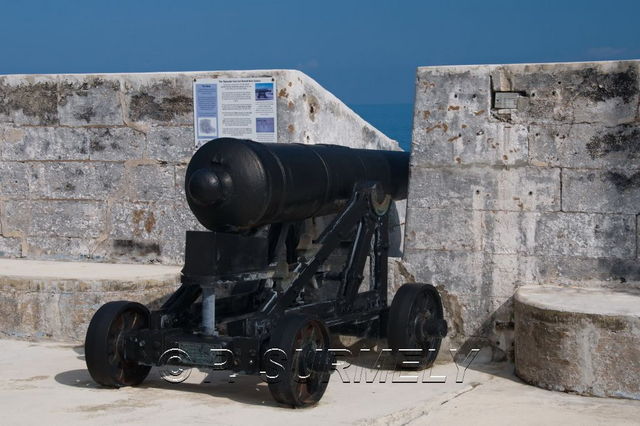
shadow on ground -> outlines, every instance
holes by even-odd
[[[272,399],[268,386],[259,376],[249,375],[239,375],[231,379],[229,371],[212,371],[193,369],[193,378],[181,383],[170,383],[161,377],[161,368],[154,367],[146,380],[137,388],[196,393],[218,398],[224,398],[244,404],[276,407],[280,405]],[[348,381],[355,379],[353,367],[361,367],[368,369],[377,369],[390,371],[395,369],[395,362],[392,356],[379,357],[379,351],[387,342],[383,339],[337,339],[332,339],[332,347],[338,349],[347,349],[353,355],[343,357],[344,362],[354,366],[346,370],[345,376]],[[54,378],[57,383],[67,386],[111,392],[115,390],[101,386],[94,382],[86,369],[77,369],[58,373]],[[513,375],[513,364],[505,362],[491,363],[474,361],[469,365],[465,375],[461,377],[467,382],[469,371],[476,371],[523,383]],[[456,357],[461,371],[457,371],[449,361],[437,361],[434,366],[433,374],[447,374],[447,381],[455,380],[465,367],[464,360]],[[84,360],[83,346],[72,347],[78,359]],[[466,355],[462,348],[457,355]],[[445,371],[441,369],[445,364],[449,366]],[[369,348],[370,352],[360,352]],[[428,376],[431,372],[425,371]]]
[[[147,379],[142,384],[135,387],[143,389],[156,389],[174,391],[183,393],[188,392],[209,395],[213,397],[227,398],[240,403],[264,406],[280,406],[271,397],[267,384],[257,376],[238,376],[230,380],[228,372],[221,371],[211,372],[199,383],[190,382],[176,383],[170,383],[161,378],[159,369],[154,368]],[[80,388],[95,389],[111,392],[116,390],[100,386],[95,383],[85,368],[58,373],[55,377],[56,382],[63,385]]]

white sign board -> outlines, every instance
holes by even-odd
[[[195,79],[193,86],[195,143],[197,149],[205,142],[215,138],[228,137],[249,139],[260,142],[277,142],[276,88],[274,78],[245,78]]]

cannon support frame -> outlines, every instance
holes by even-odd
[[[380,152],[331,146],[316,147],[264,145],[244,140],[221,139],[207,143],[192,157],[184,183],[191,209],[208,231],[186,231],[185,264],[180,286],[159,309],[151,311],[136,302],[108,302],[97,311],[88,327],[85,351],[89,374],[101,385],[117,387],[142,383],[151,366],[195,367],[265,375],[274,399],[290,406],[304,406],[316,403],[324,394],[332,365],[329,332],[364,337],[386,337],[396,355],[407,349],[420,352],[420,369],[433,363],[447,329],[441,300],[436,288],[428,284],[403,285],[388,305],[389,213],[392,201],[406,197],[408,174],[408,153]],[[317,237],[314,231],[301,237],[300,228],[319,217],[335,213]],[[362,285],[368,260],[369,287]],[[242,211],[248,202],[255,208]]]
[[[293,271],[283,274],[278,271],[278,264],[282,259],[276,259],[263,271],[237,271],[233,274],[195,277],[183,274],[182,285],[164,304],[159,310],[150,312],[150,328],[127,332],[124,338],[124,359],[144,365],[159,365],[167,352],[178,348],[184,356],[172,359],[174,364],[192,367],[203,367],[257,373],[263,369],[261,355],[267,349],[270,333],[287,314],[304,314],[323,321],[329,328],[346,333],[357,323],[370,325],[372,321],[378,321],[387,309],[388,210],[390,203],[389,197],[380,197],[376,184],[369,182],[358,185],[346,207],[338,214],[314,243],[316,249],[310,257],[299,259]],[[258,306],[252,313],[220,315],[216,319],[216,328],[224,328],[225,334],[209,333],[196,309],[192,308],[202,292],[212,288],[215,295],[228,296],[239,283],[272,281],[285,290],[279,292],[267,286],[258,291]],[[336,298],[314,303],[300,303],[301,294],[313,279],[319,268],[355,227],[355,238],[345,266],[340,275],[341,280]],[[359,292],[366,260],[371,253],[371,287],[365,291]],[[283,224],[277,239],[275,252],[282,252],[286,231],[293,224]],[[214,354],[221,354],[228,359],[232,352],[232,359],[222,364],[219,356],[212,356],[212,349]],[[187,257],[185,270],[191,261]],[[229,247],[218,247],[223,251]],[[233,235],[230,246],[234,244]]]

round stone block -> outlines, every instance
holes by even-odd
[[[592,396],[640,399],[640,293],[632,289],[624,291],[618,290],[536,286],[525,286],[518,290],[514,299],[515,337],[515,360],[516,374],[525,381],[543,388]]]
[[[19,259],[0,259],[0,335],[32,339],[45,338],[62,341],[83,342],[88,324],[96,310],[108,301],[121,300],[135,301],[157,308],[165,298],[178,287],[180,279],[180,267],[173,266],[93,263],[83,262],[34,261]]]

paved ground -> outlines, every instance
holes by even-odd
[[[280,407],[272,401],[266,386],[254,377],[240,377],[230,384],[226,375],[194,372],[185,383],[171,384],[162,380],[155,368],[143,386],[135,388],[103,389],[94,384],[86,371],[81,348],[63,344],[1,340],[0,365],[2,372],[0,383],[0,409],[3,424],[171,424],[248,424],[252,422],[266,425],[301,424],[475,424],[538,424],[546,422],[565,424],[637,424],[640,417],[640,401],[590,398],[546,391],[523,384],[512,375],[511,365],[479,365],[467,371],[463,383],[455,383],[456,367],[453,363],[438,364],[433,371],[432,375],[447,375],[446,383],[428,383],[343,383],[335,372],[321,404],[311,409],[296,410]]]

